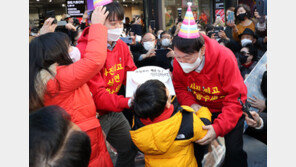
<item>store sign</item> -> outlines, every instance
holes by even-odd
[[[215,7],[216,11],[218,9],[224,9],[224,0],[216,0],[215,3]]]
[[[85,4],[84,0],[67,0],[67,13],[71,16],[78,17],[82,17],[85,10]]]

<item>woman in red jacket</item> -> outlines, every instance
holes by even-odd
[[[100,123],[96,117],[96,108],[92,98],[92,96],[86,82],[90,80],[94,75],[100,71],[103,66],[106,59],[107,52],[105,48],[107,47],[107,28],[103,25],[108,14],[105,7],[97,7],[92,16],[92,24],[89,31],[88,46],[87,44],[85,56],[74,64],[69,56],[69,47],[70,41],[66,34],[62,33],[48,33],[35,38],[30,44],[30,95],[30,112],[44,106],[57,105],[66,110],[71,115],[71,121],[78,125],[81,129],[87,133],[91,141],[91,148],[92,150],[89,165],[90,167],[107,166],[113,166],[111,159],[106,147]]]

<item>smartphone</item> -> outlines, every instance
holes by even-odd
[[[227,22],[228,21],[230,23],[234,23],[234,13],[235,12],[232,11],[228,12]]]
[[[132,38],[130,37],[120,37],[121,40],[127,44],[131,44],[132,42]]]
[[[222,29],[223,31],[223,27],[214,27],[214,31],[212,31],[216,34],[213,36],[218,37],[219,37],[218,34]]]
[[[239,97],[238,100],[242,106],[242,109],[245,114],[246,112],[249,118],[254,120],[254,119],[250,112],[249,113],[250,107],[250,105],[247,100],[245,104],[244,104],[241,99],[241,97]]]
[[[261,17],[262,16],[264,15],[264,1],[262,0],[257,0],[256,3],[256,7],[257,11]]]
[[[45,18],[45,19],[50,18],[55,18],[55,11],[53,10],[49,11],[46,11]]]
[[[150,25],[152,30],[156,29],[155,28],[155,20],[150,20]]]
[[[58,21],[57,24],[57,26],[64,26],[68,23],[65,21]]]

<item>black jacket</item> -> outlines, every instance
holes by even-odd
[[[165,69],[170,69],[171,72],[173,68],[171,64],[171,58],[167,58],[166,55],[169,51],[168,49],[166,50],[157,50],[156,52],[156,56],[155,56],[141,60],[142,61],[139,61],[139,57],[143,54],[145,54],[149,51],[146,51],[142,45],[143,44],[138,44],[134,45],[131,45],[130,48],[134,58],[134,62],[137,67],[139,68],[145,66],[156,66],[161,67]]]

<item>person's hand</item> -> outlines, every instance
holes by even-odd
[[[196,112],[203,106],[197,104],[193,104],[190,106],[193,110],[194,108],[195,113]]]
[[[266,35],[263,41],[265,43],[267,43],[267,37]]]
[[[153,31],[150,25],[149,26],[149,32],[152,33],[153,33]]]
[[[208,130],[207,134],[201,139],[196,141],[194,142],[197,143],[201,145],[206,145],[213,141],[216,137],[216,133],[212,125],[209,125],[201,127],[205,130]]]
[[[170,58],[174,58],[174,54],[175,55],[173,50],[170,48],[167,49],[171,50],[167,53],[166,57],[168,58],[172,57]]]
[[[130,36],[132,39],[132,43],[129,45],[135,45],[136,43],[136,39],[135,41],[136,37],[134,36]]]
[[[214,32],[213,35],[212,33],[210,38],[212,39],[216,39]]]
[[[76,30],[75,26],[71,23],[67,23],[65,26],[65,28],[71,31],[76,31]]]
[[[248,101],[251,105],[253,107],[259,109],[259,112],[261,112],[266,108],[265,103],[265,101],[263,100],[257,99],[257,97],[253,95],[254,99],[250,97],[248,98],[249,100]]]
[[[54,32],[57,26],[57,24],[52,24],[52,23],[54,20],[54,18],[48,18],[44,23],[41,29],[40,30],[40,35],[45,34],[50,32]]]
[[[85,10],[85,11],[82,18],[82,22],[86,22],[86,20],[88,17],[88,10]]]
[[[229,39],[226,35],[226,33],[222,30],[221,29],[219,33],[218,31],[218,36],[223,39],[229,40]]]
[[[155,56],[156,54],[155,50],[157,49],[154,48],[152,49],[151,49],[145,54],[145,58],[147,58]]]
[[[96,7],[92,14],[91,20],[92,24],[102,24],[104,25],[107,15],[108,17],[109,11],[106,11],[106,7],[98,6],[100,7]]]
[[[249,118],[247,113],[243,113],[245,116],[245,118],[247,125],[255,128],[258,127],[260,127],[262,123],[260,117],[258,113],[254,111],[250,111],[250,113],[254,119],[254,120],[250,118]]]

